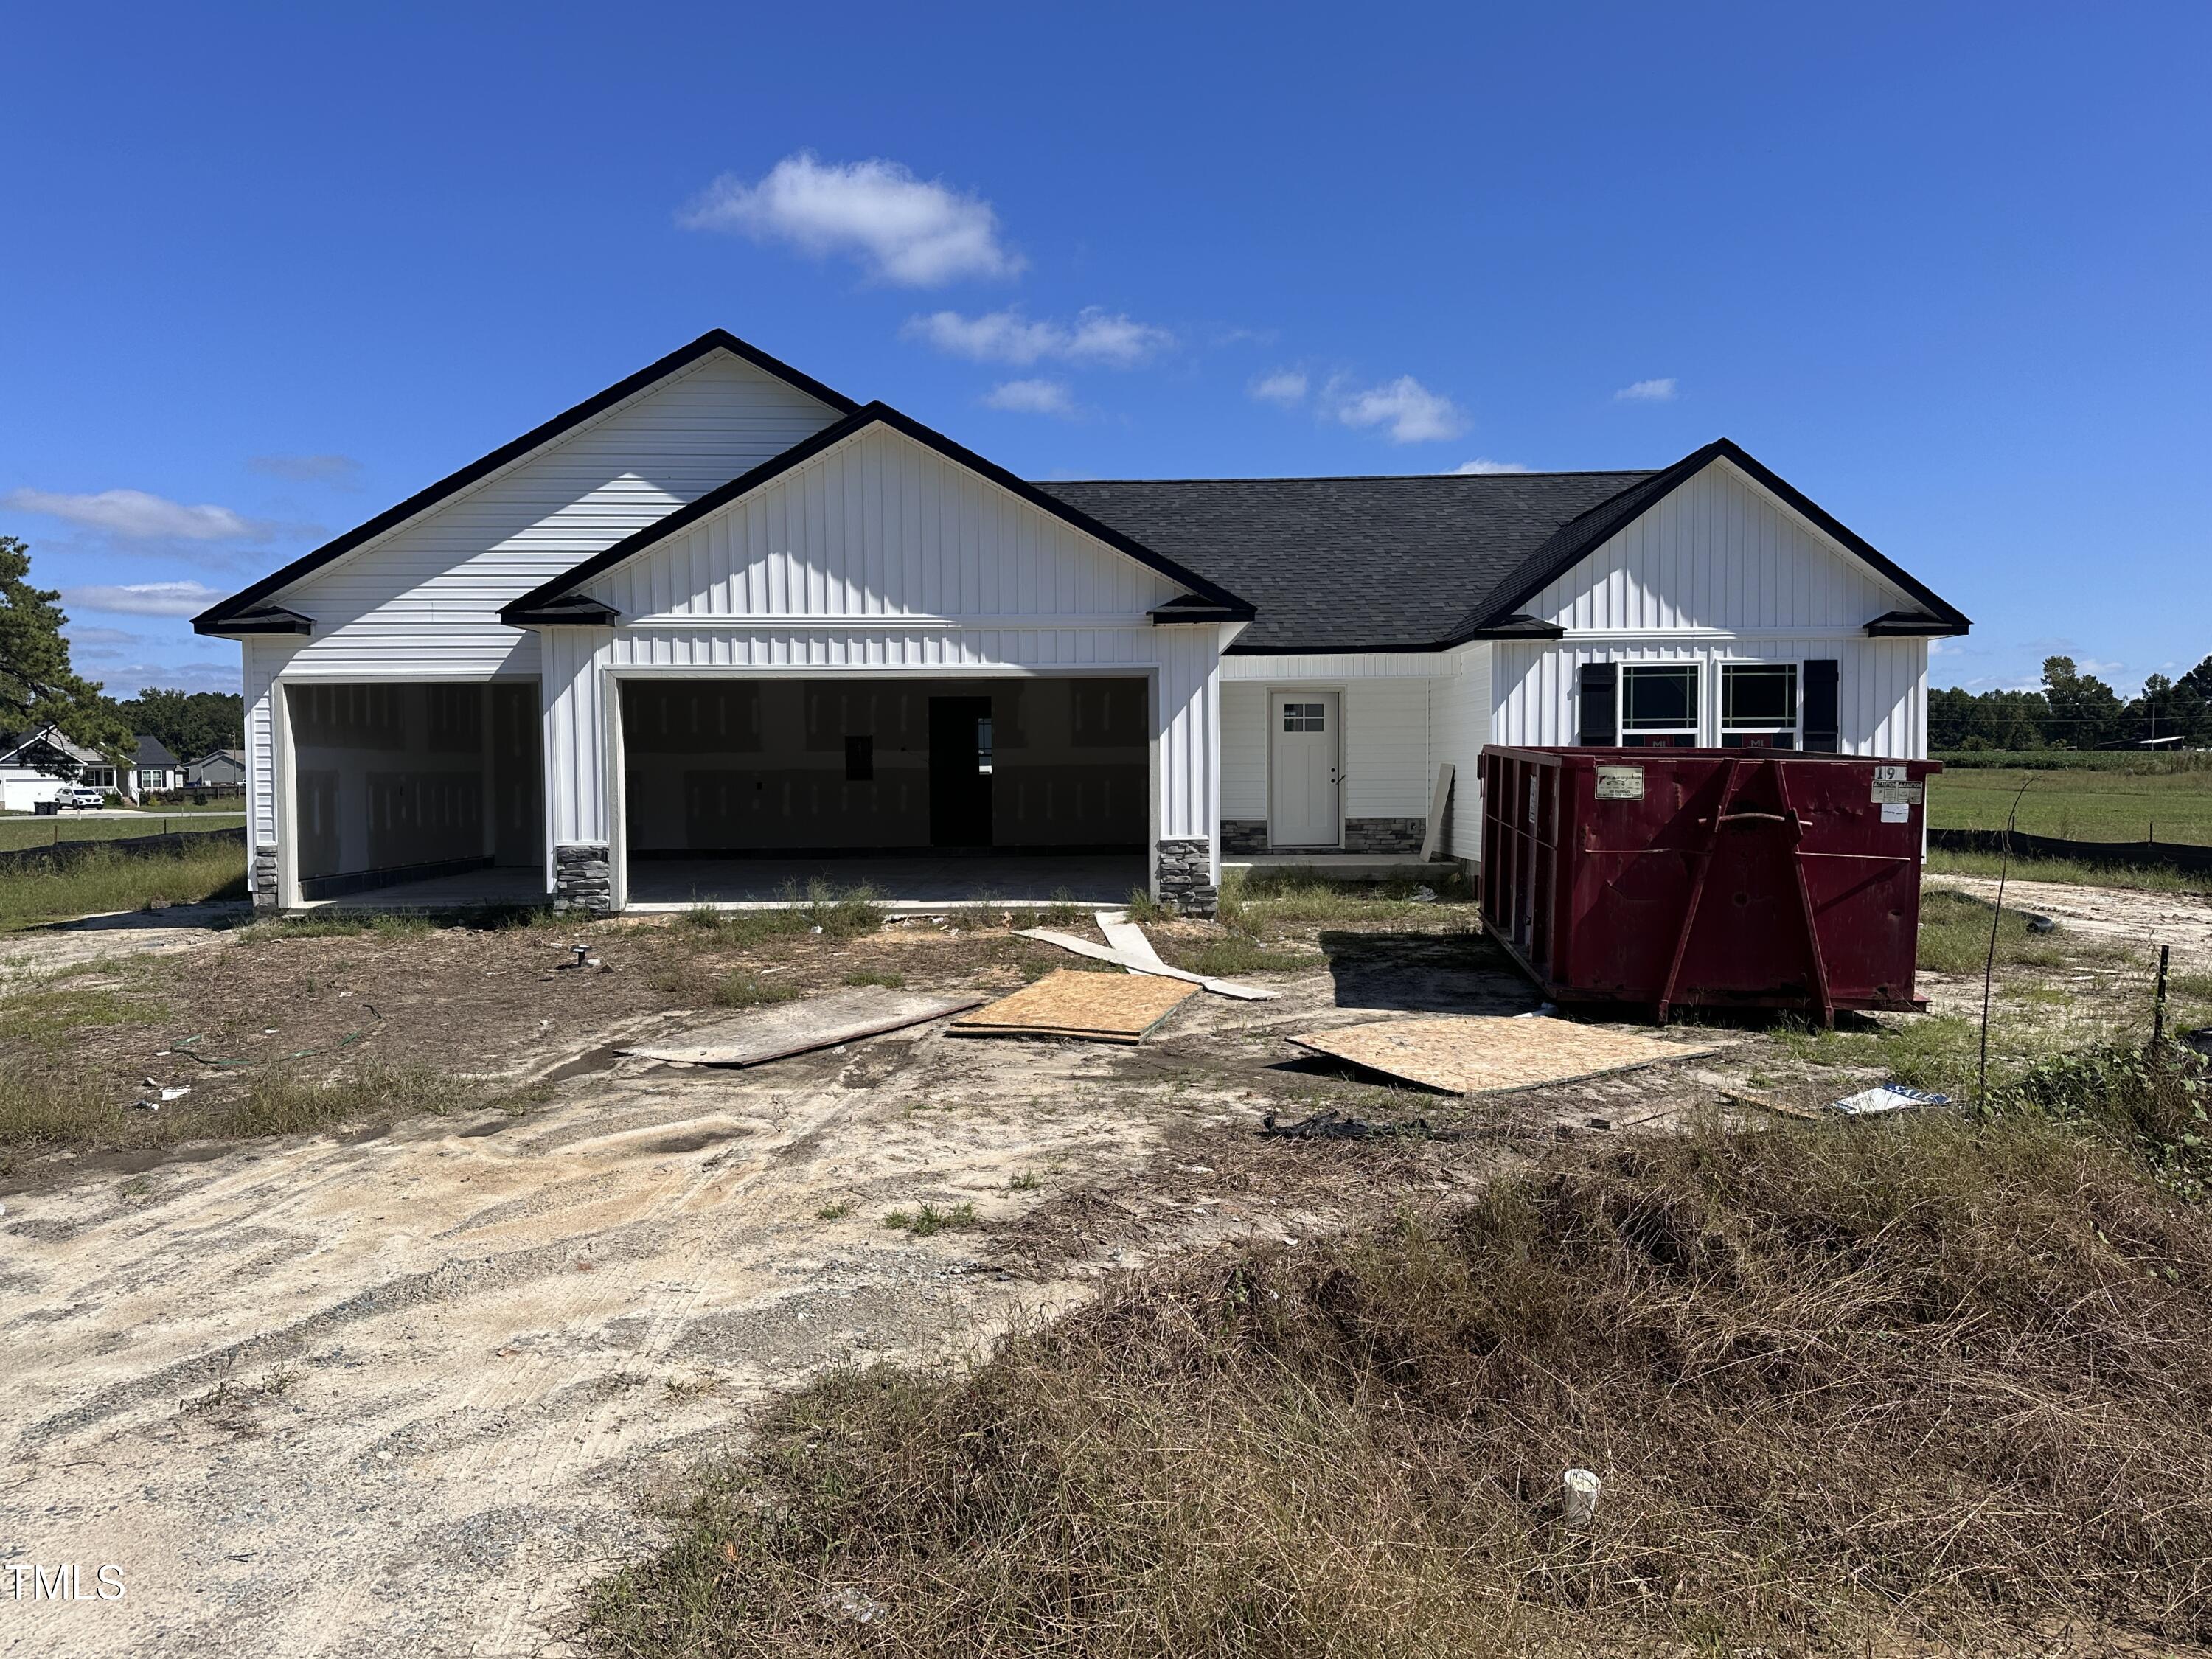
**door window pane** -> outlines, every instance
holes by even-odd
[[[1283,730],[1287,732],[1321,732],[1325,731],[1324,703],[1287,702],[1283,705]]]

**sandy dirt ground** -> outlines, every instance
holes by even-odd
[[[47,1655],[534,1655],[564,1651],[585,1583],[651,1542],[650,1498],[743,1431],[746,1405],[831,1363],[975,1353],[1008,1320],[1048,1315],[1112,1269],[1251,1234],[1289,1237],[1474,1180],[1597,1110],[1645,1109],[1657,1073],[1481,1110],[1316,1073],[1279,1041],[1284,1030],[1430,1005],[1510,1012],[1529,1005],[1520,985],[1450,939],[1346,951],[1336,969],[1285,975],[1275,1003],[1194,997],[1144,1048],[900,1034],[741,1073],[606,1058],[601,1041],[649,1017],[570,1040],[589,1059],[532,1112],[407,1120],[380,1132],[167,1149],[121,1168],[94,1157],[20,1174],[6,1189],[0,1414],[10,1444],[0,1498],[0,1559],[77,1563],[88,1595],[97,1565],[123,1568],[122,1601],[9,1604],[0,1617],[0,1652]],[[1296,1117],[1325,1103],[1379,1116],[1465,1117],[1465,1141],[1350,1146],[1262,1140],[1254,1132],[1267,1112]],[[919,1238],[884,1224],[889,1211],[973,1204],[978,1224]]]
[[[243,902],[173,906],[159,911],[127,912],[84,918],[0,940],[0,980],[78,966],[126,951],[139,956],[173,956],[222,945],[228,939],[226,930],[250,916],[250,908]]]
[[[735,1073],[614,1059],[609,1045],[629,1033],[673,1027],[638,969],[603,982],[547,978],[545,939],[442,934],[388,948],[447,957],[490,1010],[552,1009],[551,1028],[507,1020],[497,1030],[468,1004],[425,1051],[459,1065],[473,1042],[507,1071],[559,1069],[548,1100],[521,1115],[489,1110],[378,1129],[224,1146],[209,1141],[21,1170],[0,1185],[0,1559],[124,1571],[122,1601],[0,1603],[0,1654],[550,1656],[570,1651],[584,1588],[653,1544],[655,1501],[701,1459],[735,1446],[750,1407],[826,1365],[979,1353],[1009,1321],[1047,1316],[1087,1294],[1106,1272],[1250,1236],[1297,1238],[1425,1195],[1446,1195],[1569,1136],[1632,1130],[1724,1098],[1755,1070],[1769,1095],[1787,1090],[1772,1047],[1747,1036],[1717,1059],[1488,1101],[1465,1102],[1365,1084],[1300,1058],[1285,1032],[1399,1012],[1523,1012],[1533,999],[1480,943],[1447,931],[1427,937],[1335,938],[1328,965],[1275,975],[1282,1000],[1258,1004],[1200,995],[1141,1048],[950,1038],[931,1027]],[[103,935],[102,949],[189,954],[193,994],[244,1032],[261,1019],[236,976],[285,952],[353,961],[355,976],[376,975],[386,946],[335,939],[215,951],[227,939],[204,918],[55,931],[4,950],[22,973],[83,965],[82,936]],[[2009,896],[2085,930],[2212,955],[2212,909],[2203,899],[2015,884]],[[1011,945],[969,937],[782,944],[797,975],[811,950],[822,984],[858,961],[895,956],[911,985],[1006,981]],[[1460,1138],[1349,1144],[1285,1142],[1255,1132],[1326,1106],[1401,1121],[1418,1114]],[[354,1018],[329,974],[298,995],[285,1034]],[[924,1238],[885,1225],[903,1209],[972,1204],[976,1222]],[[644,950],[647,936],[604,935],[610,955]],[[527,1024],[527,1052],[499,1050],[507,1025]]]
[[[2045,915],[2083,935],[2154,948],[2161,944],[2171,945],[2176,965],[2212,966],[2212,902],[2197,894],[2083,886],[2014,879],[2004,884],[2005,907]],[[1929,878],[1929,885],[1954,888],[1994,902],[1998,884],[1995,878],[1945,875]]]

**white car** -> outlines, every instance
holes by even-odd
[[[67,808],[94,809],[103,807],[106,803],[106,793],[99,788],[85,786],[71,786],[61,790],[57,798],[58,805]]]

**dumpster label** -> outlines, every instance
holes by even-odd
[[[1874,769],[1874,779],[1876,784],[1891,784],[1906,781],[1909,769],[1902,765],[1895,764],[1876,764]]]
[[[1595,769],[1595,799],[1642,801],[1644,794],[1644,768],[1632,765],[1600,765]]]
[[[1881,780],[1878,775],[1884,770],[1902,770],[1902,769],[1878,769],[1876,781],[1872,787],[1871,799],[1874,804],[1886,806],[1918,805],[1924,800],[1925,783],[1899,780],[1890,781]]]
[[[1880,810],[1880,819],[1882,823],[1909,823],[1911,808],[1909,804],[1903,802],[1882,802]]]

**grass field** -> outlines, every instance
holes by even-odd
[[[244,823],[243,811],[218,812],[211,809],[167,813],[149,812],[118,817],[73,817],[10,815],[0,818],[0,851],[69,843],[122,839],[175,832],[211,831]]]
[[[2134,775],[2086,768],[2069,769],[1948,769],[1929,781],[1929,820],[1931,828],[2002,830],[2024,782],[2027,786],[2019,802],[2017,828],[2029,834],[2092,842],[2126,842],[2154,838],[2164,842],[2212,846],[2212,769]]]
[[[234,842],[198,846],[185,853],[149,856],[97,848],[58,870],[34,868],[0,874],[0,933],[81,915],[139,909],[154,903],[184,903],[218,898],[240,899],[246,897],[246,848]]]

